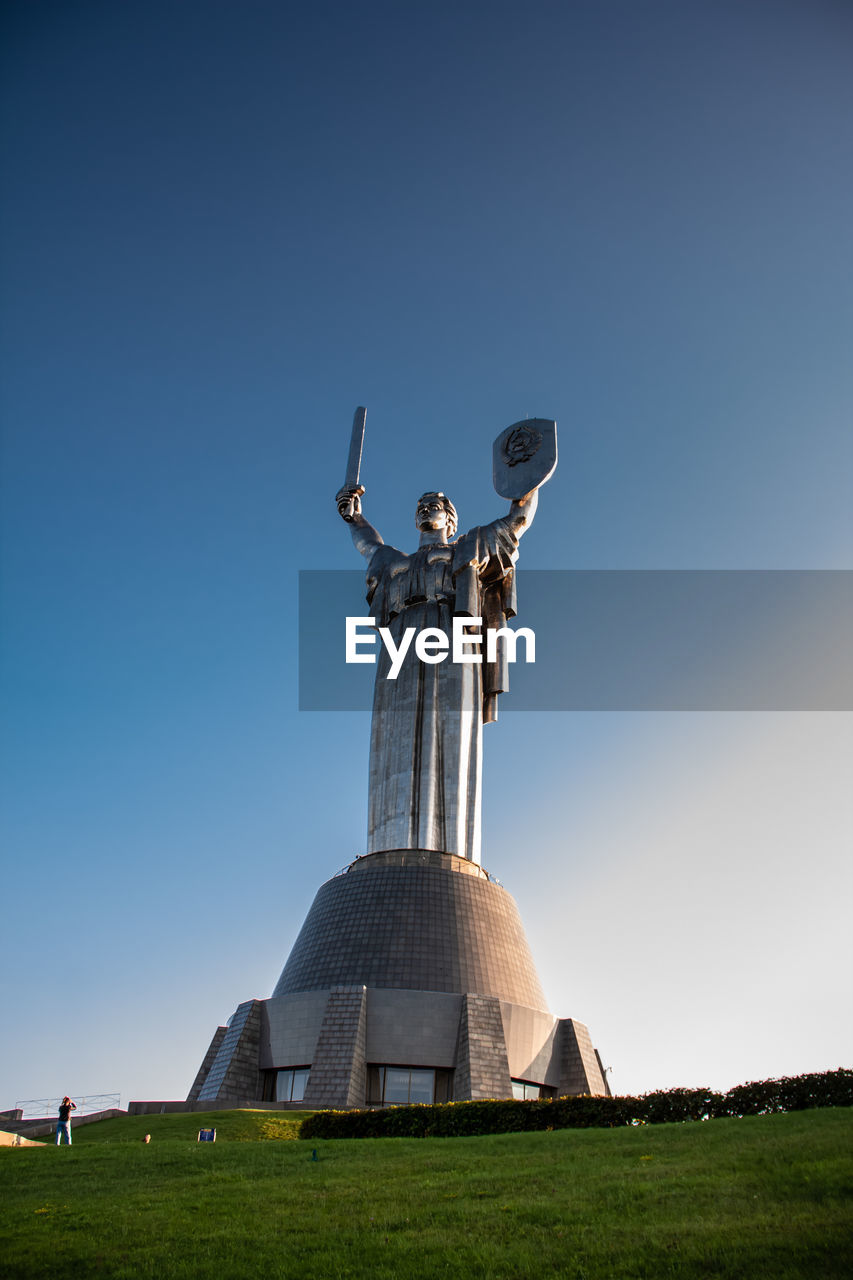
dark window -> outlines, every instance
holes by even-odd
[[[554,1090],[550,1087],[533,1082],[522,1080],[513,1079],[512,1082],[513,1097],[517,1099],[536,1099],[554,1096]]]
[[[448,1069],[435,1069],[435,1084],[434,1103],[445,1103],[452,1100],[453,1071]]]
[[[452,1072],[445,1069],[384,1065],[370,1065],[367,1069],[367,1104],[375,1106],[442,1102],[450,1100]]]
[[[275,1079],[275,1087],[274,1100],[284,1102],[299,1102],[303,1100],[310,1068],[306,1067],[280,1069],[274,1073]]]

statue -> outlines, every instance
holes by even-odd
[[[386,679],[391,657],[383,647],[377,666],[372,715],[369,778],[368,853],[402,849],[437,850],[480,862],[482,726],[497,719],[497,697],[508,688],[506,656],[499,643],[495,661],[422,663],[410,651],[395,681]],[[336,496],[339,514],[349,526],[354,545],[367,561],[367,599],[377,626],[388,627],[398,647],[405,628],[437,628],[449,635],[454,617],[482,618],[482,628],[502,628],[516,613],[514,570],[520,538],[532,523],[538,504],[538,488],[556,467],[556,424],[541,419],[515,424],[495,441],[495,485],[501,495],[513,498],[507,515],[457,537],[457,512],[444,492],[423,493],[416,505],[415,523],[420,535],[418,549],[409,555],[386,544],[361,511],[364,487],[357,482],[364,430],[364,409],[356,411],[347,480]]]

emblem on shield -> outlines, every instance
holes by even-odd
[[[544,419],[527,419],[510,426],[499,435],[493,445],[493,481],[496,492],[504,498],[517,499],[546,482],[555,470],[557,462],[556,421]]]

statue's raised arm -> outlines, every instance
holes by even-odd
[[[361,484],[351,485],[345,484],[338,492],[335,500],[342,519],[349,525],[353,543],[360,554],[370,559],[378,547],[384,545],[384,541],[377,531],[365,518],[361,509],[361,498],[366,491]]]
[[[533,522],[538,505],[538,500],[539,486],[512,502],[508,518],[511,527],[516,537],[520,538]]]
[[[538,507],[538,490],[554,473],[557,463],[556,421],[536,418],[520,421],[505,429],[496,439],[493,446],[493,480],[496,493],[512,501],[508,514],[473,532],[461,545],[459,560],[486,572],[493,581],[496,572],[505,579],[506,605],[514,613],[511,567],[517,557],[517,542],[532,524]],[[505,545],[507,536],[511,543]]]

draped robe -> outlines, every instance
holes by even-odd
[[[506,656],[499,640],[496,663],[487,664],[485,638],[480,648],[483,663],[454,663],[450,652],[441,663],[427,664],[417,659],[413,640],[396,680],[386,679],[391,661],[384,644],[377,665],[370,744],[368,850],[421,849],[455,853],[479,864],[481,843],[482,725],[497,718],[497,695],[508,688]],[[409,555],[384,544],[374,552],[367,569],[367,599],[378,626],[388,627],[398,647],[406,628],[439,628],[451,638],[453,616],[482,617],[482,628],[501,628],[515,613],[514,565],[518,554],[518,540],[507,517],[473,529],[451,544],[426,545]]]

